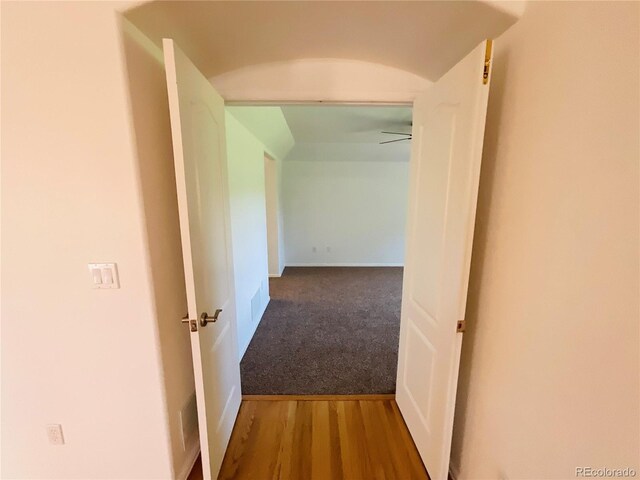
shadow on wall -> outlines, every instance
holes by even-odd
[[[148,250],[161,358],[168,410],[175,413],[168,418],[170,432],[173,467],[179,475],[188,470],[198,447],[196,432],[192,431],[185,440],[187,452],[181,444],[182,431],[178,413],[189,403],[195,389],[191,359],[189,331],[177,320],[184,315],[187,306],[180,234],[171,131],[164,64],[161,50],[151,42],[127,20],[122,20],[124,54],[126,58],[131,111],[138,162],[138,181],[141,189]]]
[[[494,58],[490,92],[488,106],[478,198],[471,266],[466,311],[466,317],[468,328],[463,339],[453,433],[451,462],[454,469],[460,464],[463,443],[462,438],[468,410],[467,400],[469,391],[473,358],[476,345],[476,331],[484,327],[479,320],[478,312],[482,278],[487,246],[487,226],[489,219],[494,183],[499,133],[503,108],[504,90],[507,83],[506,79],[508,68],[508,53],[499,50]]]

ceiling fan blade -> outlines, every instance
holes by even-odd
[[[386,134],[401,135],[406,136],[410,136],[413,134],[409,133],[391,132],[387,131],[383,131],[381,133]]]
[[[380,145],[385,144],[397,142],[409,140],[411,140],[411,137],[407,137],[409,138],[405,138],[392,140],[381,142],[379,142]]]

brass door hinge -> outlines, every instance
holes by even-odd
[[[487,38],[486,42],[485,55],[483,73],[483,85],[488,83],[490,68],[491,61],[492,45],[492,40]]]
[[[459,320],[457,323],[457,327],[456,332],[459,333],[464,333],[466,330],[466,321],[464,320]]]

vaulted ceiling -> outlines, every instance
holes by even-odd
[[[411,72],[429,80],[436,80],[483,39],[497,37],[517,20],[517,15],[504,9],[499,2],[481,1],[153,1],[128,11],[125,16],[159,46],[163,37],[173,38],[207,76],[211,77],[251,65],[309,58],[351,59],[380,64]]]

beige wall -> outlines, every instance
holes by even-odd
[[[574,478],[576,466],[639,468],[639,244],[639,31],[640,3],[530,2],[521,20],[497,40],[487,125],[468,307],[468,332],[465,336],[451,463],[460,478]]]
[[[116,9],[127,4],[118,2],[2,2],[2,462],[2,478],[163,478],[172,477],[171,453],[153,293],[151,288],[152,272],[143,217],[145,209],[138,182],[139,170],[131,127],[124,61]],[[87,266],[88,262],[118,262],[121,288],[117,290],[92,290]],[[66,445],[52,446],[47,441],[45,426],[51,423],[62,423]]]

